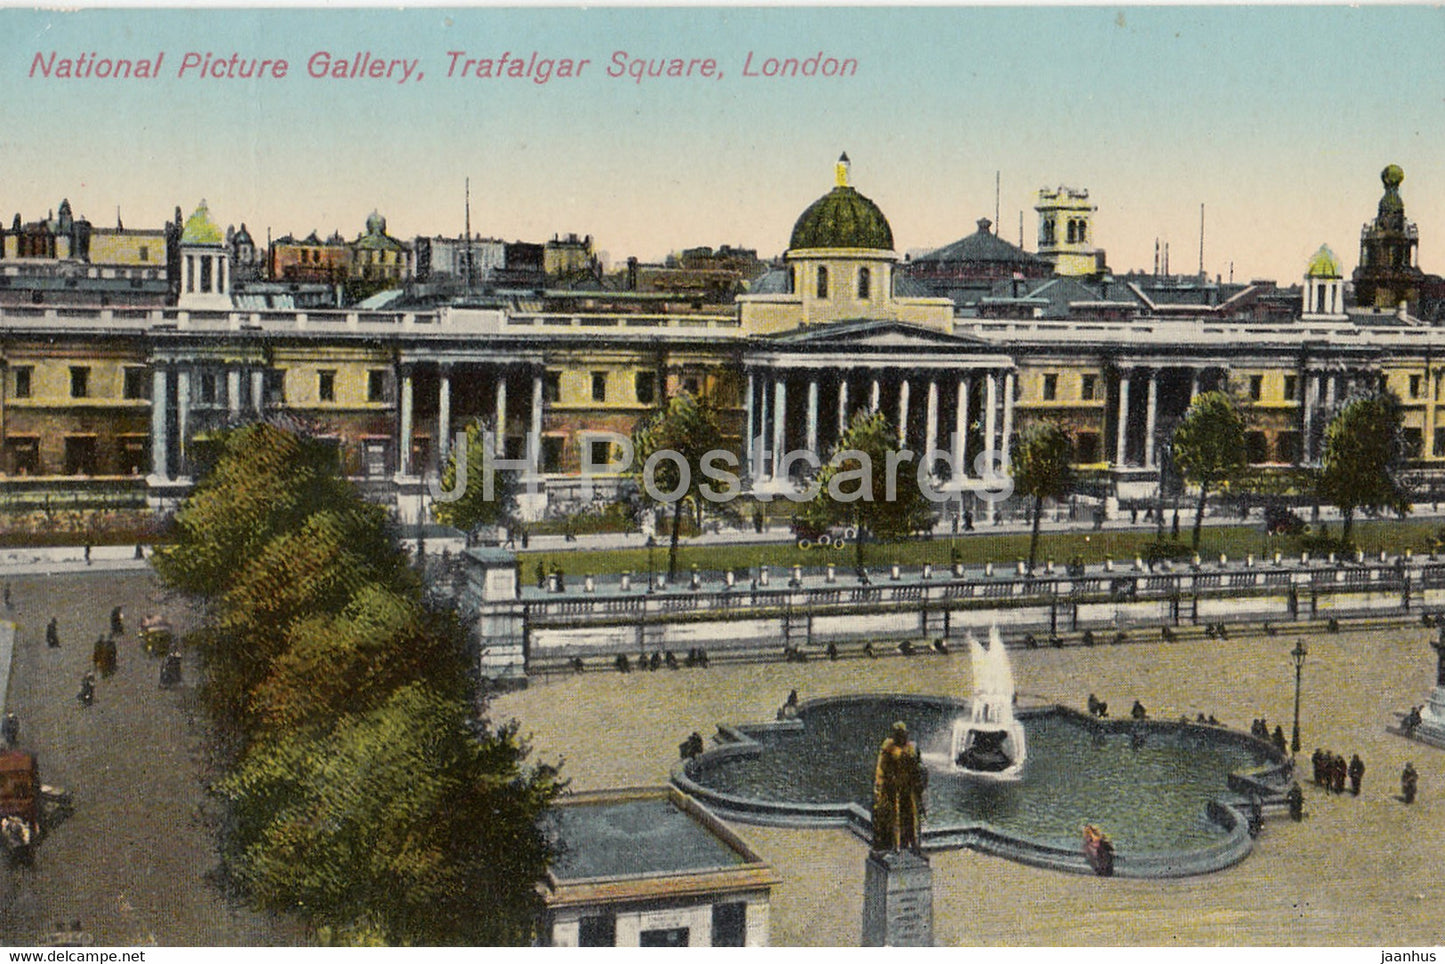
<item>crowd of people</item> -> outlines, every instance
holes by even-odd
[[[1329,793],[1340,794],[1344,793],[1347,779],[1351,795],[1359,796],[1361,783],[1366,768],[1358,754],[1353,754],[1348,763],[1343,755],[1316,748],[1312,754],[1313,776],[1315,785],[1321,786]]]

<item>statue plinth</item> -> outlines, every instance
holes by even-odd
[[[924,855],[909,850],[891,851],[873,850],[865,862],[865,885],[862,945],[871,947],[890,946],[928,947],[933,945],[932,877],[931,866]]]

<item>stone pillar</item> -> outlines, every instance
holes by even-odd
[[[260,368],[253,368],[251,372],[251,400],[254,411],[258,414],[264,413],[265,395],[265,370]]]
[[[771,460],[771,477],[777,479],[786,437],[786,383],[783,377],[774,375],[774,393],[773,434]]]
[[[968,409],[971,386],[971,377],[965,376],[960,378],[957,384],[957,401],[955,429],[957,450],[955,454],[955,480],[961,480],[967,477],[967,464]]]
[[[819,417],[818,413],[819,391],[818,377],[814,375],[810,379],[808,387],[807,410],[806,447],[808,451],[816,453],[819,451],[818,442],[818,425]]]
[[[1011,464],[1011,450],[1014,414],[1015,372],[1011,370],[1006,373],[1004,389],[1003,410],[1003,435],[1001,443],[1001,455],[1005,465]]]
[[[534,371],[532,382],[532,394],[530,420],[527,444],[529,467],[534,476],[542,471],[540,451],[543,414],[544,375],[542,369]]]
[[[996,417],[998,388],[996,372],[989,370],[986,375],[985,422],[985,434],[983,446],[985,452],[996,451]]]
[[[497,438],[498,456],[505,458],[505,441],[507,425],[507,373],[505,369],[500,369],[497,374],[497,379],[495,393],[495,430]]]
[[[876,412],[880,410],[881,404],[881,389],[880,382],[876,374],[872,379],[871,383],[870,402],[871,411]]]
[[[911,851],[873,852],[866,858],[862,945],[868,947],[899,946],[932,946],[932,880],[931,867],[926,856]]]
[[[1155,465],[1155,435],[1157,411],[1158,379],[1158,369],[1151,369],[1149,375],[1146,417],[1145,466],[1152,469]]]
[[[748,368],[746,375],[745,416],[745,429],[743,435],[743,443],[742,464],[744,477],[756,480],[754,452],[755,424],[755,382],[753,370]]]
[[[1121,369],[1119,375],[1119,403],[1115,463],[1116,467],[1124,467],[1127,463],[1127,435],[1129,400],[1130,369]]]
[[[437,455],[440,471],[450,452],[451,413],[450,409],[451,395],[451,366],[442,364],[439,368],[438,397],[438,434]]]
[[[412,474],[413,401],[413,384],[411,368],[403,368],[401,382],[398,469],[399,474],[405,476]]]
[[[1328,373],[1323,376],[1325,380],[1325,396],[1324,405],[1326,413],[1333,411],[1336,400],[1336,391],[1338,379],[1338,375],[1334,373]]]
[[[1200,370],[1194,369],[1191,374],[1190,401],[1190,405],[1199,394],[1200,382]]]
[[[929,379],[926,403],[925,428],[925,452],[931,452],[937,448],[938,396],[938,385],[936,379]]]
[[[169,479],[166,407],[168,391],[167,369],[158,364],[153,370],[152,402],[151,413],[151,445],[153,465],[153,475],[161,479]]]
[[[771,435],[771,406],[768,380],[764,379],[761,385],[759,394],[760,408],[757,431],[757,435],[762,441],[754,468],[756,481],[760,482],[766,478],[771,477],[772,461],[768,454]]]
[[[899,388],[899,409],[898,432],[900,446],[907,447],[907,440],[908,419],[910,396],[910,384],[908,379],[904,378],[901,382]]]
[[[228,411],[233,418],[238,417],[241,411],[241,372],[239,367],[234,365],[227,368],[227,399]]]
[[[849,402],[847,373],[843,371],[840,375],[838,398],[838,424],[837,437],[840,441],[848,431],[848,410]]]
[[[1306,383],[1304,397],[1304,404],[1302,434],[1302,462],[1306,464],[1314,462],[1314,442],[1313,438],[1314,420],[1314,411],[1318,401],[1319,389],[1318,376],[1316,372],[1306,370],[1305,375]]]
[[[176,374],[177,414],[177,436],[175,449],[177,460],[177,475],[181,477],[189,476],[189,468],[187,464],[189,428],[191,371],[185,367],[178,367]]]

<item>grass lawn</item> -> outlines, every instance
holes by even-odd
[[[963,563],[977,566],[989,561],[1004,565],[1028,557],[1028,533],[991,534],[981,531],[951,539],[947,537],[864,544],[864,560],[868,566],[883,566],[896,562],[906,566],[949,565],[952,546]],[[695,564],[699,569],[718,571],[731,568],[740,571],[760,565],[819,568],[832,561],[841,569],[855,566],[855,547],[801,549],[795,544],[689,545],[685,538],[678,547],[678,569],[685,573]],[[1154,530],[1116,531],[1041,533],[1038,555],[1040,567],[1050,558],[1061,565],[1078,555],[1087,563],[1101,563],[1107,555],[1119,561],[1131,560],[1155,540]],[[568,574],[600,574],[647,571],[649,553],[643,548],[598,550],[572,549],[561,551],[535,551],[519,553],[524,580],[532,576],[539,562],[549,571],[558,564]],[[1241,560],[1248,552],[1264,559],[1275,551],[1298,557],[1300,538],[1287,536],[1267,537],[1260,524],[1245,526],[1214,526],[1203,529],[1200,555],[1212,560],[1222,553]],[[1436,521],[1365,520],[1354,524],[1354,542],[1367,553],[1408,548],[1426,552],[1440,527]],[[652,552],[658,572],[666,570],[668,554],[665,541]],[[1180,532],[1183,545],[1188,546],[1189,531]]]

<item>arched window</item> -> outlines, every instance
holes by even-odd
[[[819,266],[817,270],[817,297],[825,300],[828,296],[828,271],[826,266]]]
[[[857,289],[857,296],[859,300],[868,300],[871,295],[871,280],[870,269],[866,267],[861,267],[858,272]]]
[[[1078,222],[1077,233],[1077,241],[1082,244],[1086,242],[1086,233],[1087,225],[1085,221],[1081,220]]]
[[[795,265],[789,268],[787,280],[787,293],[792,294],[796,292],[797,288],[797,269]]]

